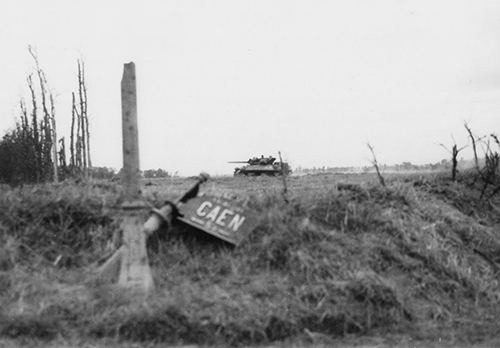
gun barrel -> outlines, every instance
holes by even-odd
[[[229,163],[247,163],[250,161],[228,161],[230,162],[226,162]]]

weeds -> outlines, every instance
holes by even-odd
[[[0,336],[13,338],[26,336],[50,339],[58,335],[88,338],[109,338],[140,342],[150,341],[177,344],[205,344],[246,345],[304,338],[356,336],[403,332],[416,337],[432,337],[449,329],[466,340],[461,328],[467,318],[479,318],[486,313],[497,321],[500,314],[494,311],[500,291],[493,264],[497,262],[499,238],[494,232],[494,214],[484,214],[480,225],[473,212],[465,215],[461,200],[467,200],[453,184],[435,179],[423,181],[388,181],[385,188],[379,185],[334,183],[328,190],[299,190],[291,179],[288,205],[281,197],[279,188],[266,194],[254,189],[247,202],[260,216],[257,228],[237,249],[210,238],[202,238],[189,228],[177,226],[175,230],[160,237],[157,252],[150,254],[157,292],[142,302],[131,302],[126,296],[109,287],[81,288],[83,266],[90,263],[104,248],[113,226],[105,217],[116,201],[116,193],[106,185],[71,187],[60,186],[56,192],[29,188],[12,191],[0,199],[3,210],[1,232],[5,247],[0,255],[1,301]],[[36,258],[23,259],[18,253],[26,254],[20,243],[29,244],[34,252],[51,261],[55,252],[50,243],[58,245],[57,251],[69,249],[77,257],[63,269],[55,269],[48,263],[33,264]],[[479,320],[475,324],[482,337],[494,335],[494,328]],[[468,188],[472,198],[477,191]],[[475,250],[487,255],[489,262]],[[31,228],[31,221],[41,232]]]
[[[53,262],[60,254],[63,259],[63,263],[68,266],[81,265],[96,256],[96,251],[101,251],[111,235],[113,228],[111,218],[107,215],[109,209],[103,201],[104,197],[95,196],[80,189],[67,185],[59,187],[55,192],[50,186],[22,189],[14,189],[10,192],[0,197],[0,219],[2,223],[2,232],[0,236],[4,241],[8,250],[2,257],[4,264],[6,258],[15,258],[17,263],[21,260],[27,261],[37,258],[47,262]]]

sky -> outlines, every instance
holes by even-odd
[[[355,166],[370,165],[371,155],[365,143],[373,144],[379,162],[391,164],[407,161],[418,164],[435,162],[449,156],[439,143],[452,147],[452,135],[460,147],[468,142],[463,124],[467,121],[477,135],[500,132],[500,2],[481,0],[296,0],[197,0],[88,1],[50,0],[3,0],[0,15],[0,134],[13,127],[19,114],[19,99],[28,96],[26,77],[34,68],[27,47],[33,45],[56,100],[57,135],[68,138],[71,119],[71,92],[77,89],[77,58],[85,61],[93,165],[120,168],[122,164],[120,84],[124,63],[135,62],[137,75],[140,160],[142,169],[161,168],[184,175],[194,175],[202,171],[215,175],[232,173],[234,166],[226,161],[246,160],[250,157],[282,154],[292,167]],[[469,147],[460,154],[471,158]]]

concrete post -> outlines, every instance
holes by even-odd
[[[139,290],[148,291],[153,288],[153,280],[149,264],[146,246],[146,234],[143,227],[144,213],[146,206],[140,198],[139,178],[140,174],[137,117],[137,107],[136,84],[135,63],[124,64],[124,70],[121,85],[122,113],[123,157],[123,181],[125,201],[122,207],[125,215],[121,220],[121,228],[123,232],[123,246],[121,252],[120,272],[118,282],[120,286]]]
[[[124,65],[124,69],[121,84],[122,120],[123,163],[123,174],[122,181],[125,192],[126,199],[130,200],[134,200],[138,198],[140,194],[139,183],[139,153],[138,138],[137,115],[136,80],[135,63],[131,62]]]

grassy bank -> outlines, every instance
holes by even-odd
[[[150,252],[156,287],[154,294],[138,302],[108,286],[94,287],[88,280],[94,265],[114,248],[113,233],[117,227],[114,217],[120,199],[117,187],[109,183],[51,185],[10,189],[3,187],[0,202],[0,337],[12,339],[115,339],[138,342],[225,344],[267,344],[284,340],[315,343],[350,337],[402,335],[417,340],[443,340],[449,342],[476,343],[498,336],[500,288],[498,281],[500,256],[499,199],[479,200],[479,192],[465,179],[457,184],[438,177],[391,178],[387,188],[380,187],[371,178],[354,176],[308,176],[289,179],[288,204],[281,197],[281,181],[273,178],[217,178],[204,187],[209,192],[230,191],[248,199],[259,216],[258,226],[238,248],[232,248],[182,226],[161,235]],[[145,197],[153,204],[175,197],[189,185],[189,179],[144,182]]]

